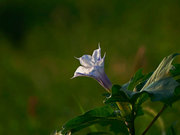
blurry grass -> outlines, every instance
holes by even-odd
[[[79,57],[84,54],[91,54],[93,50],[97,48],[97,43],[101,42],[102,51],[107,53],[106,57],[105,68],[107,75],[113,83],[125,83],[131,76],[137,68],[143,67],[145,72],[149,72],[156,68],[163,57],[180,50],[180,19],[177,13],[180,12],[180,4],[178,0],[168,1],[128,1],[118,1],[114,0],[110,2],[100,1],[88,1],[78,0],[77,2],[69,1],[58,1],[54,0],[41,3],[40,1],[36,3],[31,1],[25,2],[16,2],[0,1],[1,8],[0,13],[1,20],[0,27],[0,99],[1,106],[0,113],[0,134],[7,134],[40,135],[48,134],[61,127],[63,123],[75,116],[81,114],[78,106],[73,97],[75,96],[86,111],[97,106],[101,106],[103,98],[101,95],[104,91],[98,83],[89,78],[79,78],[70,80],[79,63],[73,56]],[[23,35],[18,41],[14,41],[10,35],[16,35],[19,31],[8,30],[5,26],[12,28],[16,27],[16,23],[8,23],[8,18],[3,18],[2,13],[7,13],[11,8],[9,18],[11,18],[11,12],[15,16],[24,11],[25,21],[20,22],[27,27],[18,30],[24,30]],[[167,126],[174,121],[179,119],[178,115],[180,110],[177,102],[174,108],[168,110],[163,114],[163,118]],[[158,111],[159,105],[153,107]],[[20,7],[16,15],[17,5]],[[16,21],[20,21],[15,17]]]

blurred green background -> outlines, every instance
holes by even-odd
[[[103,105],[101,95],[105,90],[96,82],[92,79],[88,78],[78,78],[71,80],[74,72],[79,65],[79,63],[73,56],[79,57],[85,54],[91,54],[97,47],[98,42],[101,42],[102,53],[106,52],[105,70],[112,83],[117,84],[122,84],[128,81],[136,70],[141,67],[147,72],[154,70],[160,62],[162,58],[174,52],[179,52],[180,48],[180,0],[150,0],[152,1],[144,0],[113,0],[109,1],[61,0],[25,0],[1,0],[0,3],[0,135],[48,135],[61,128],[62,124],[81,113],[78,104],[81,104],[85,111]],[[166,110],[162,117],[166,130],[175,122],[175,129],[180,135],[180,129],[178,125],[180,119],[179,114],[180,112],[179,101],[170,108]],[[136,130],[139,135],[153,118],[146,115],[136,119]],[[149,134],[161,134],[158,121],[149,132]],[[161,109],[162,104],[148,103],[144,105],[153,108],[156,112]],[[180,61],[177,57],[176,62]],[[85,133],[78,133],[83,135]]]

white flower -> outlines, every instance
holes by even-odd
[[[101,58],[101,50],[100,45],[99,43],[99,48],[95,50],[94,51],[91,57],[91,55],[83,55],[82,57],[78,58],[77,58],[80,62],[81,66],[79,66],[75,72],[73,77],[71,78],[74,78],[80,76],[84,76],[93,78],[99,82],[105,89],[109,91],[111,89],[112,85],[110,81],[104,71],[104,65],[105,53],[103,58]]]

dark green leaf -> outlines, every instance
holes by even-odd
[[[118,134],[123,135],[129,135],[127,128],[124,122],[116,119],[112,120],[105,122],[99,124],[102,126],[108,126],[109,128],[109,132],[110,130],[113,134],[114,135],[120,135]]]
[[[139,105],[143,103],[148,97],[148,96],[147,92],[143,91],[144,92],[133,92],[129,90],[123,90],[120,86],[116,85],[113,85],[112,89],[112,93],[110,97],[108,98],[106,98],[105,103],[123,102],[128,102],[132,104],[136,103],[136,101]]]
[[[135,91],[140,91],[146,83],[148,79],[149,79],[153,72],[151,72],[145,75],[144,76],[141,81],[142,82],[138,82],[140,83],[134,87],[136,88]]]
[[[129,100],[128,96],[125,92],[121,90],[121,86],[117,85],[113,85],[112,89],[112,93],[110,97],[106,98],[105,103],[120,102],[129,102]]]
[[[132,78],[129,83],[128,90],[133,90],[137,84],[138,85],[140,83],[144,76],[142,73],[142,69],[139,69]]]
[[[112,122],[111,120],[110,131],[112,131],[115,135],[119,134],[124,135],[128,135],[129,134],[126,126],[124,122],[122,121],[117,120],[113,120]]]
[[[135,117],[144,115],[144,112],[141,106],[139,105],[134,109],[135,115]]]
[[[174,68],[171,69],[170,72],[171,73],[173,77],[178,76],[180,75],[180,64],[173,64]]]
[[[178,96],[180,95],[180,85],[179,85],[175,88],[174,93],[175,94],[173,95]]]
[[[125,111],[125,112],[127,115],[124,116],[127,118],[128,118],[128,114],[131,114],[130,113],[131,109],[132,108],[128,106],[132,104],[134,107],[134,111],[136,114],[136,116],[139,116],[143,114],[143,112],[140,106],[140,105],[148,99],[148,95],[147,92],[134,92],[127,90],[123,90],[120,86],[116,85],[115,84],[112,88],[112,95],[108,98],[106,99],[105,103],[109,103],[120,102],[121,106],[122,106],[123,110],[120,111]]]
[[[87,112],[82,115],[75,118],[69,121],[64,125],[63,124],[63,129],[60,131],[64,134],[70,131],[73,133],[78,131],[81,130],[81,129],[91,125],[97,123],[104,121],[108,121],[110,119],[114,118],[115,116],[114,110],[108,105],[105,106],[91,110]]]

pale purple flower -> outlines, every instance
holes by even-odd
[[[78,58],[77,58],[80,62],[81,66],[78,67],[74,74],[73,78],[80,76],[84,76],[93,78],[99,82],[105,89],[109,91],[111,89],[112,85],[110,81],[104,71],[104,65],[105,53],[103,58],[101,58],[101,50],[100,45],[99,43],[99,48],[95,50],[94,51],[91,57],[91,55],[83,55],[82,57]]]

